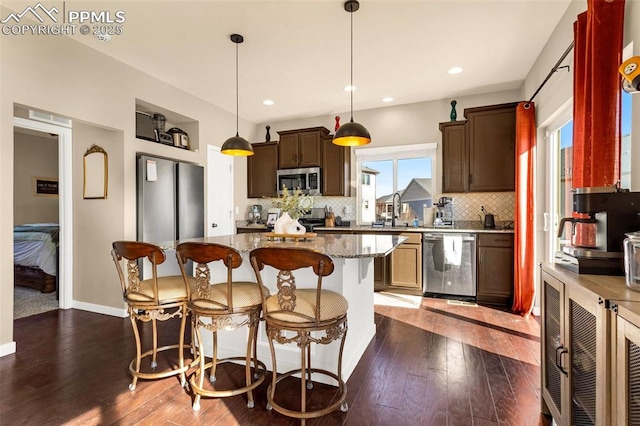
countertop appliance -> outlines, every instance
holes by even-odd
[[[152,117],[152,115],[146,112],[136,111],[136,138],[138,138],[153,141],[157,141],[157,136]]]
[[[455,296],[470,299],[475,299],[476,293],[476,235],[472,233],[434,232],[423,233],[423,289],[425,296]]]
[[[183,130],[176,127],[174,127],[165,132],[172,136],[174,146],[179,147],[185,149],[189,149],[190,145],[189,144],[189,138],[187,133]]]
[[[450,197],[441,197],[435,205],[436,209],[436,212],[433,224],[434,227],[453,227],[454,223],[453,216],[453,199]]]
[[[319,227],[325,226],[325,208],[311,208],[310,212],[309,212],[298,219],[299,223],[306,228],[307,232],[314,232],[314,228]]]
[[[623,243],[626,233],[640,230],[640,192],[632,192],[612,186],[606,187],[576,188],[573,192],[573,212],[583,214],[584,218],[565,218],[560,224],[573,223],[571,244],[563,244],[561,253],[556,256],[556,263],[578,273],[606,275],[624,275],[624,267],[623,258],[624,254]],[[562,237],[563,225],[558,234]]]
[[[299,188],[302,194],[317,196],[321,195],[321,169],[318,167],[312,167],[308,168],[288,169],[277,170],[278,195],[282,195],[283,187],[284,185],[289,190]]]
[[[146,242],[158,243],[188,238],[204,237],[204,170],[202,166],[143,155],[137,155],[137,240]],[[159,275],[166,275],[181,274],[175,255],[168,255],[164,263],[158,266]],[[142,266],[142,273],[145,278],[150,276],[150,264],[147,260]]]

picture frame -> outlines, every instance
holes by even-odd
[[[83,199],[106,199],[108,190],[108,156],[105,150],[101,147],[94,144],[85,152],[83,159],[84,178],[83,187]]]
[[[39,197],[50,197],[57,198],[59,195],[59,185],[58,178],[50,177],[36,177],[34,176],[32,180],[33,195]]]
[[[277,212],[269,212],[267,216],[266,226],[273,226],[277,220],[279,216],[279,213]]]

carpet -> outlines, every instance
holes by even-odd
[[[59,302],[56,298],[56,292],[48,293],[42,293],[38,290],[19,286],[14,286],[14,319],[17,319],[57,309],[59,308]]]

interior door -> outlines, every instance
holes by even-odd
[[[229,235],[234,234],[233,217],[233,157],[221,153],[219,147],[208,145],[207,187],[207,224],[205,233],[208,237],[212,236]]]

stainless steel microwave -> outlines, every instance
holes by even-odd
[[[308,195],[317,196],[321,195],[321,169],[318,167],[311,167],[309,168],[287,169],[282,169],[277,171],[278,195],[282,195],[283,185],[289,190],[300,188],[301,192]]]

